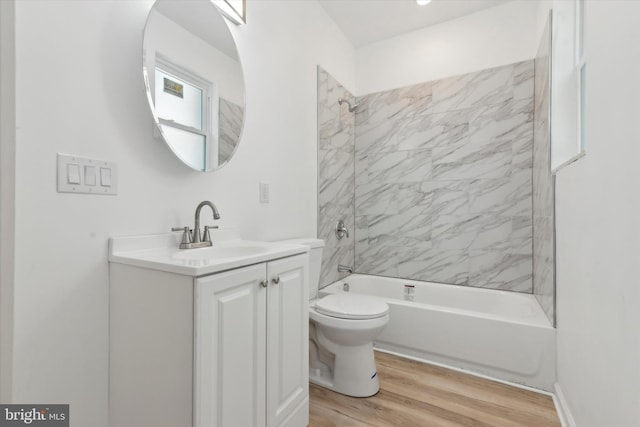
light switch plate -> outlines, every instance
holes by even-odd
[[[270,202],[270,188],[269,183],[261,182],[259,184],[259,197],[260,203],[261,203],[265,204]]]
[[[105,195],[113,195],[117,194],[117,165],[113,162],[59,153],[57,155],[57,191],[61,193],[75,193]],[[75,171],[79,171],[80,183],[70,183],[70,181],[77,181],[77,179],[69,180],[69,171]],[[105,173],[110,176],[108,182],[103,182],[102,177]]]

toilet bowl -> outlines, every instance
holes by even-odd
[[[310,377],[311,382],[349,396],[364,397],[376,394],[379,389],[379,383],[373,349],[373,342],[389,321],[388,308],[386,303],[365,296],[346,293],[329,295],[311,303],[309,308],[310,330],[310,346]],[[343,308],[346,304],[347,308],[330,312],[324,308],[338,306]],[[318,351],[315,355],[311,354],[313,350]]]
[[[373,349],[373,341],[389,322],[388,305],[384,302],[373,297],[345,292],[318,297],[318,288],[320,281],[320,269],[322,258],[323,241],[316,239],[295,239],[286,242],[310,246],[309,363],[309,381],[318,385],[346,395],[357,397],[367,397],[376,394],[379,389],[379,384]]]

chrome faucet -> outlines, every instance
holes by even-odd
[[[217,229],[219,226],[205,226],[203,236],[200,231],[200,215],[201,209],[205,206],[209,206],[213,212],[213,219],[216,220],[220,219],[220,215],[215,205],[209,201],[202,201],[197,207],[195,213],[195,223],[193,231],[189,230],[189,227],[176,227],[172,228],[172,231],[182,231],[183,233],[180,245],[180,249],[188,249],[212,246],[212,243],[210,233],[210,229]]]
[[[201,238],[200,227],[200,214],[201,210],[204,206],[208,206],[212,209],[213,213],[213,219],[216,220],[220,219],[220,215],[216,207],[212,202],[208,201],[202,201],[197,207],[195,213],[195,221],[194,230],[193,243],[209,242],[209,245],[204,246],[210,246],[211,242],[209,234],[209,228],[217,228],[217,226],[212,227],[208,226],[205,226],[204,239]]]

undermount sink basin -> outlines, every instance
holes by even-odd
[[[195,249],[186,249],[172,255],[173,258],[181,260],[218,260],[228,258],[235,258],[256,255],[267,252],[269,249],[263,246],[212,246],[210,247]]]

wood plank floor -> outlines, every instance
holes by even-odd
[[[342,395],[314,385],[310,384],[310,427],[349,426],[391,426],[395,427],[440,426],[479,426],[494,427],[529,426],[534,427],[561,426],[552,399],[548,396],[469,375],[455,371],[402,358],[376,351],[376,359],[380,384],[380,392],[371,398],[354,398]]]

